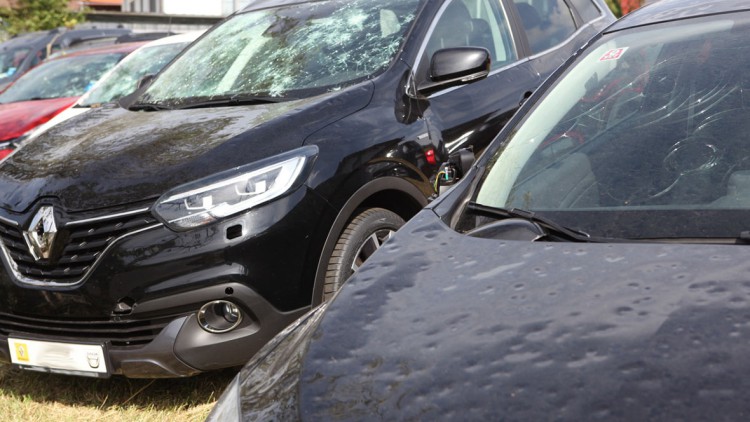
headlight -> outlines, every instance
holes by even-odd
[[[308,146],[253,163],[235,168],[176,188],[163,195],[154,206],[152,212],[170,228],[177,231],[189,230],[247,210],[283,195],[295,188],[304,180],[302,176],[309,167],[318,152],[317,146]]]

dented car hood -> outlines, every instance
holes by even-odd
[[[436,420],[576,420],[709,420],[718,415],[728,420],[743,419],[750,408],[750,390],[747,379],[750,338],[750,263],[747,246],[626,243],[615,244],[528,242],[472,238],[449,229],[429,208],[410,221],[348,282],[328,308],[316,331],[310,333],[306,351],[299,364],[298,391],[294,400],[274,399],[279,415],[299,413],[303,420],[361,419]],[[257,414],[259,395],[243,395],[244,416]],[[246,372],[240,391],[246,391],[261,380]]]
[[[259,105],[154,111],[131,111],[114,106],[95,109],[55,127],[24,145],[0,165],[0,207],[13,212],[24,212],[40,198],[53,198],[70,212],[114,206],[156,199],[166,191],[182,184],[301,146],[309,134],[367,105],[371,97],[372,88],[369,82],[347,90],[306,99]]]

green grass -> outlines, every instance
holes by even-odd
[[[203,421],[220,395],[236,373],[236,369],[203,374],[194,377],[181,379],[130,379],[119,377],[100,379],[29,372],[14,368],[8,365],[0,365],[0,421],[53,421],[57,422],[108,421]]]

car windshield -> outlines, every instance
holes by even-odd
[[[7,77],[12,76],[17,72],[18,68],[31,51],[28,47],[18,47],[20,48],[11,49],[0,52],[0,77]]]
[[[156,73],[174,58],[190,42],[184,42],[142,47],[124,59],[109,73],[88,92],[81,99],[77,105],[85,107],[111,102],[133,92],[137,87],[139,81],[143,76]]]
[[[109,70],[123,57],[125,53],[106,53],[65,57],[45,62],[26,73],[0,95],[0,103],[9,103],[21,101],[79,96],[85,93],[103,74]]]
[[[476,193],[475,202],[490,207],[523,209],[594,236],[633,239],[718,239],[743,239],[750,231],[746,217],[750,204],[750,118],[750,72],[750,14],[740,14],[679,21],[656,26],[646,26],[606,35],[591,47],[562,75],[525,117],[494,156]]]
[[[197,42],[159,76],[139,100],[144,103],[178,106],[231,96],[235,98],[252,96],[291,97],[298,98],[337,89],[355,83],[384,70],[395,56],[414,17],[420,0],[322,0],[242,13],[229,19]]]

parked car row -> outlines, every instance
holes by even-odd
[[[750,0],[661,0],[628,15],[602,32],[572,57],[530,97],[458,183],[416,215],[373,255],[333,298],[294,323],[255,355],[220,399],[209,420],[666,420],[744,420],[750,409],[749,391],[745,384],[750,328],[747,213],[750,206],[750,144],[748,140],[747,64],[750,58]]]
[[[616,21],[600,0],[260,0],[159,59],[152,55],[123,60],[63,117],[32,134],[0,164],[0,340],[0,360],[24,369],[86,376],[177,377],[246,364],[219,401],[208,420],[353,420],[386,419],[633,420],[742,419],[750,410],[742,369],[750,349],[745,215],[750,205],[750,148],[744,138],[748,111],[746,65],[750,58],[750,0],[659,0]]]
[[[194,31],[186,33],[168,36],[143,44],[126,57],[97,81],[72,105],[55,116],[47,122],[37,127],[29,134],[29,138],[34,138],[50,128],[71,118],[95,108],[114,102],[134,92],[139,86],[143,79],[157,73],[188,45],[198,37],[203,31]]]
[[[38,126],[48,121],[63,110],[75,103],[77,99],[89,89],[108,71],[127,55],[139,47],[144,43],[127,43],[82,50],[46,60],[17,79],[0,93],[0,159],[10,154],[17,145]]]
[[[109,29],[72,29],[61,28],[53,30],[33,32],[20,35],[0,44],[0,92],[26,72],[54,54],[73,49],[100,44],[112,44],[120,37],[131,34],[132,30],[119,28]]]
[[[88,110],[116,100],[135,91],[144,76],[155,74],[192,41],[200,35],[202,30],[160,38],[150,42],[119,42],[124,36],[117,37],[118,43],[100,47],[82,48],[49,58],[20,77],[0,94],[0,159],[6,157],[20,144],[59,123]],[[162,35],[158,33],[145,33],[146,39]],[[141,38],[143,34],[134,34],[127,39]]]

